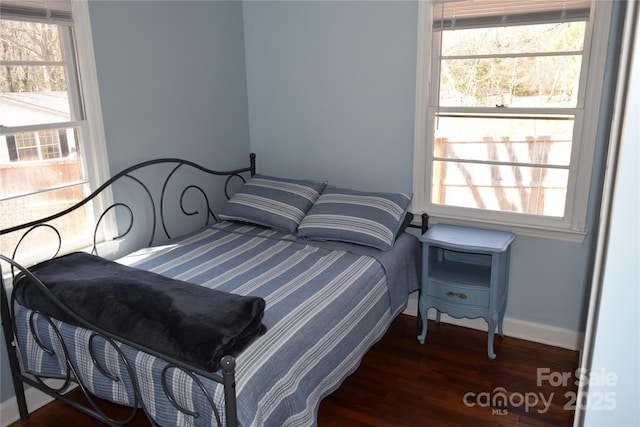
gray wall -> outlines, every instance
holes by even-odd
[[[267,173],[314,178],[364,190],[411,191],[416,68],[417,2],[405,1],[301,2],[251,1],[243,3],[251,141],[251,149],[258,154],[260,167]],[[523,237],[518,237],[513,247],[510,290],[506,316],[581,332],[584,327],[592,245],[592,235],[583,244]],[[590,224],[597,213],[601,172],[598,165],[594,179],[594,192],[590,205]]]
[[[90,7],[94,46],[110,166],[113,172],[136,162],[158,157],[180,157],[197,161],[212,167],[232,167],[246,163],[249,141],[245,61],[241,2],[235,1],[92,1]]]
[[[368,2],[264,1],[243,3],[245,31],[251,138],[251,149],[257,153],[263,172],[327,179],[333,184],[383,190],[411,191],[416,57],[417,3],[405,1],[397,2],[373,1]]]
[[[140,161],[158,157],[180,157],[196,161],[212,168],[234,168],[248,164],[249,134],[242,13],[241,2],[207,1],[108,1],[91,0],[89,5],[109,164],[113,173]],[[0,353],[0,401],[4,402],[14,395],[3,341]]]

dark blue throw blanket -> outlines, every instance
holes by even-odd
[[[119,264],[94,255],[78,252],[48,260],[28,269],[45,284],[57,298],[76,314],[97,327],[171,357],[211,371],[218,370],[220,359],[225,355],[237,356],[253,339],[266,331],[266,327],[262,324],[265,302],[262,298],[232,294],[173,279],[151,272]],[[77,324],[57,306],[23,274],[17,278],[14,288],[18,302],[22,305],[68,323]]]

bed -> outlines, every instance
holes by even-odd
[[[338,387],[355,370],[370,347],[382,337],[394,318],[405,309],[409,293],[418,289],[420,244],[414,235],[404,230],[413,224],[408,209],[411,194],[365,192],[331,186],[326,182],[290,179],[256,174],[254,154],[249,166],[231,171],[212,171],[194,163],[176,159],[160,159],[130,167],[109,180],[84,201],[60,214],[67,215],[121,181],[143,188],[149,220],[135,222],[130,205],[112,202],[96,222],[102,224],[111,211],[124,206],[133,219],[116,240],[134,239],[140,246],[126,255],[102,256],[97,240],[88,250],[60,254],[26,268],[15,255],[2,255],[4,273],[11,269],[11,284],[2,277],[2,322],[21,420],[28,418],[23,385],[33,386],[109,424],[125,424],[142,410],[153,424],[165,426],[314,426],[320,401]],[[204,216],[204,222],[174,238],[168,230],[180,222],[167,207],[178,206],[178,214]],[[221,177],[225,195],[222,209],[215,210],[210,201],[218,199],[200,186],[204,176]],[[130,415],[115,421],[94,402],[94,396],[131,408]],[[27,235],[61,217],[57,215],[2,231],[2,235],[17,233]],[[160,166],[167,168],[167,177],[158,181],[158,173],[150,174],[159,195],[143,181],[147,169]],[[90,403],[71,402],[64,393],[77,385]],[[151,229],[151,238],[140,245],[141,234],[132,232],[134,222]],[[186,193],[198,193],[203,208],[187,208]],[[170,203],[173,181],[177,181],[177,206]],[[127,195],[128,191],[118,190],[113,193]],[[188,167],[196,172],[182,174]]]

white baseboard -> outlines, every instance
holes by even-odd
[[[572,350],[581,351],[585,334],[571,330],[543,324],[505,317],[503,323],[503,329],[504,335],[525,340]],[[440,318],[442,322],[478,330],[487,331],[489,326],[484,319],[455,318],[443,313]],[[417,298],[409,298],[407,307],[403,313],[408,315],[417,316],[418,310],[418,302]],[[435,319],[436,315],[435,309],[429,309],[428,314],[428,319]]]
[[[12,397],[0,405],[0,426],[5,427],[19,420],[20,418],[16,397]],[[25,391],[25,396],[29,413],[33,412],[54,400],[52,397],[32,387],[28,387]],[[58,380],[48,380],[44,382],[51,387],[56,387],[62,383]],[[70,390],[76,387],[74,384],[70,389]]]

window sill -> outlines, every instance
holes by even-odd
[[[549,227],[517,224],[509,224],[502,222],[493,221],[481,219],[473,219],[453,216],[449,215],[445,216],[435,215],[429,214],[429,225],[441,223],[463,226],[510,231],[519,236],[523,236],[544,239],[556,240],[582,244],[587,234],[587,231],[579,231]],[[414,213],[416,218],[420,219],[420,213]]]

